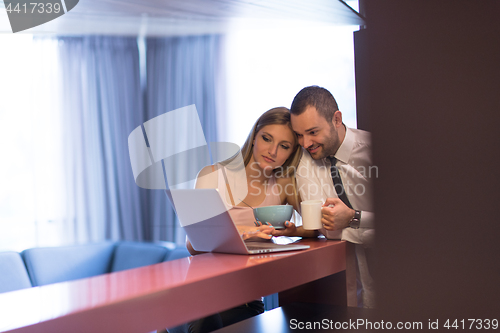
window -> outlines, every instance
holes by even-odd
[[[236,30],[227,36],[227,51],[225,57],[227,76],[227,114],[221,120],[225,122],[219,127],[227,129],[221,133],[221,139],[242,145],[256,119],[266,110],[279,106],[284,106],[289,108],[294,97],[303,87],[310,85],[318,85],[326,88],[333,94],[343,114],[344,123],[350,127],[356,127],[353,31],[358,30],[359,26],[308,26],[304,24],[297,26],[281,24],[273,29],[251,30]]]
[[[58,181],[61,170],[60,135],[57,102],[57,55],[54,41],[34,41],[31,35],[23,34],[12,35],[4,34],[0,36],[0,43],[4,52],[0,52],[0,61],[3,65],[2,74],[0,78],[0,123],[2,127],[0,131],[0,152],[2,159],[0,166],[1,183],[0,190],[0,249],[21,250],[28,247],[46,245],[56,245],[60,242],[56,226],[62,212],[63,201],[59,189],[62,184]]]

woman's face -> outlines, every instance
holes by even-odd
[[[287,125],[274,124],[272,125],[266,125],[257,132],[253,144],[253,158],[254,160],[262,170],[272,170],[283,165],[286,160],[287,160],[294,150],[296,144],[295,142],[295,138],[291,130]]]

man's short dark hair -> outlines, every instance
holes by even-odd
[[[290,109],[290,113],[294,115],[299,115],[303,113],[308,106],[312,106],[316,108],[317,112],[322,116],[330,123],[332,120],[334,113],[338,110],[338,106],[336,101],[332,94],[326,89],[318,86],[310,86],[302,89],[295,97],[293,101]]]

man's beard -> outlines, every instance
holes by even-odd
[[[338,142],[339,140],[337,131],[331,125],[330,130],[330,134],[328,138],[326,138],[325,143],[319,144],[320,146],[320,150],[313,157],[313,154],[310,154],[313,159],[315,160],[319,160],[324,158],[330,156],[334,155],[337,151],[339,146]]]

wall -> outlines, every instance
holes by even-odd
[[[498,208],[500,148],[499,42],[500,30],[497,16],[500,11],[500,1],[456,1],[366,0],[367,35],[363,45],[368,74],[363,98],[368,98],[367,109],[358,112],[370,111],[368,126],[373,134],[375,164],[380,168],[375,191],[377,234],[377,265],[375,269],[380,315],[387,320],[423,320],[426,329],[429,320],[440,319],[440,326],[447,319],[498,318],[498,297],[500,293],[500,269],[496,258],[500,252]]]

